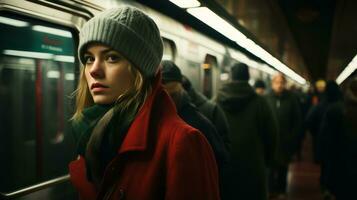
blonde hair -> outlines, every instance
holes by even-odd
[[[151,85],[151,79],[145,79],[138,69],[129,64],[129,72],[133,75],[134,79],[132,87],[127,89],[124,93],[119,96],[115,102],[115,109],[121,111],[121,113],[129,109],[134,109],[139,110],[145,100],[150,93],[152,88]],[[83,116],[82,115],[82,111],[86,108],[94,105],[93,99],[90,93],[84,71],[84,67],[81,67],[80,72],[80,76],[77,88],[73,94],[76,96],[76,107],[74,115],[72,116],[71,120],[76,121],[80,120]]]

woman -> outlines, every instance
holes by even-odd
[[[77,93],[77,104],[76,111],[73,117],[73,126],[75,135],[78,140],[78,158],[69,165],[72,183],[78,191],[81,199],[128,199],[132,200],[159,199],[219,199],[217,169],[211,148],[202,134],[183,122],[177,115],[173,104],[166,92],[162,89],[161,76],[158,69],[163,52],[163,46],[159,31],[152,19],[138,9],[130,7],[123,7],[108,10],[93,18],[84,25],[80,33],[79,56],[82,65]]]

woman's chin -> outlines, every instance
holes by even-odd
[[[95,95],[93,98],[94,103],[97,104],[110,104],[114,103],[115,99],[110,97],[99,95]]]

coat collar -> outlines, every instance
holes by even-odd
[[[130,151],[144,151],[147,147],[147,143],[149,135],[150,127],[150,121],[153,109],[153,105],[157,97],[163,92],[164,92],[162,87],[161,80],[161,73],[158,73],[154,81],[153,88],[152,92],[146,100],[132,123],[122,144],[118,151],[119,155],[120,154]],[[175,107],[171,101],[171,106],[166,107],[164,108],[168,110],[173,110],[176,114]]]

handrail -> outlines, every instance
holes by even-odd
[[[41,190],[42,190],[51,186],[59,184],[67,181],[70,179],[70,175],[68,174],[57,178],[56,178],[28,187],[8,193],[0,193],[1,200],[2,199],[11,199],[27,195],[28,194]]]

